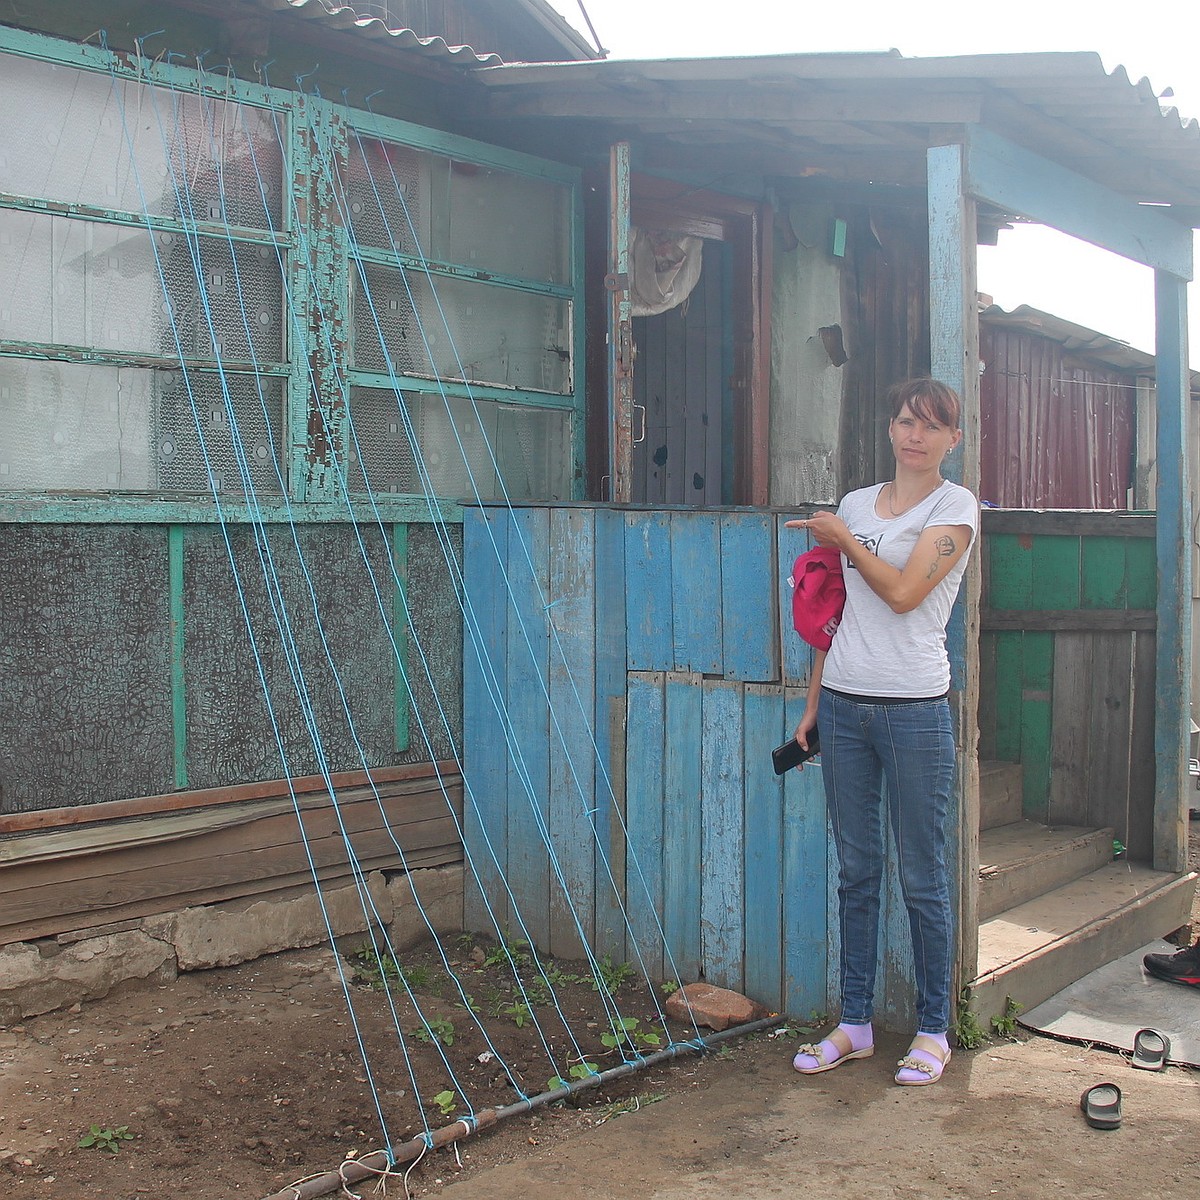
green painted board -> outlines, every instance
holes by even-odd
[[[1080,607],[1080,538],[1076,536],[1040,535],[1033,538],[1032,552],[1032,608],[1041,610],[1070,609]]]
[[[1131,609],[1142,609],[1155,608],[1157,601],[1157,565],[1155,540],[1151,538],[1131,538],[1126,540],[1127,607]]]
[[[995,671],[993,679],[994,710],[995,714],[994,752],[997,759],[1009,762],[1021,761],[1021,706],[1022,684],[1023,634],[1018,631],[1003,631],[995,633]]]
[[[1127,609],[1127,568],[1126,545],[1131,539],[1112,537],[1089,537],[1082,540],[1082,568],[1081,599],[1082,607],[1089,609]]]
[[[1046,631],[1027,631],[1022,634],[1022,682],[1024,691],[1036,690],[1049,692],[1052,687],[1053,669],[1053,634]]]
[[[1050,785],[1052,712],[1049,700],[1026,699],[1022,706],[1023,811],[1026,819],[1045,820],[1048,810]]]
[[[995,534],[987,537],[989,595],[985,599],[985,604],[990,607],[1004,609],[1029,609],[1032,605],[1032,575],[1033,561],[1030,538],[1025,535]]]

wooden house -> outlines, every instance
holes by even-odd
[[[1155,270],[1158,338],[1154,514],[991,513],[952,630],[958,758],[958,977],[987,1012],[1183,923],[1191,897],[1184,838],[1191,565],[1184,294],[1200,190],[1200,131],[1090,53],[910,59],[894,53],[632,62],[600,60],[540,2],[388,4],[384,21],[300,0],[144,4],[86,0],[36,12],[0,3],[0,92],[23,118],[0,134],[0,602],[0,932],[6,945],[163,929],[162,914],[389,877],[464,861],[466,926],[523,933],[552,953],[637,959],[650,976],[707,977],[794,1013],[827,1007],[836,959],[832,863],[817,772],[776,780],[765,763],[794,721],[809,663],[786,623],[786,569],[803,545],[782,523],[886,472],[882,393],[894,379],[931,371],[961,390],[967,423],[960,478],[979,488],[981,427],[975,247],[1016,219],[1043,221]],[[1003,943],[997,913],[1067,879],[983,863],[1009,890],[980,889],[981,825],[1055,820],[1066,795],[1082,857],[1035,829],[1022,856],[1091,870],[1070,929]],[[888,898],[880,1009],[901,1024],[912,1007],[905,934],[894,885]],[[1118,828],[1131,862],[1103,874]],[[1068,698],[1101,687],[1087,713]]]

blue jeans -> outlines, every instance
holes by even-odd
[[[909,919],[914,954],[918,1029],[929,1033],[946,1033],[949,1021],[953,927],[945,853],[945,829],[954,771],[954,745],[949,708],[945,699],[904,704],[874,704],[854,701],[821,689],[818,711],[823,778],[839,864],[842,1021],[861,1024],[872,1020],[884,859],[882,812],[883,783],[886,787],[888,815],[898,853],[900,884]]]

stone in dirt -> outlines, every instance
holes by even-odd
[[[703,982],[696,982],[684,986],[669,997],[665,1006],[667,1015],[677,1021],[705,1026],[715,1031],[720,1031],[766,1017],[768,1011],[761,1005],[738,993]]]

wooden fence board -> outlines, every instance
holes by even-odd
[[[668,673],[665,682],[665,787],[663,799],[663,849],[664,899],[663,921],[666,938],[664,975],[687,983],[701,976],[700,936],[702,795],[700,768],[702,676],[698,674]]]
[[[508,575],[515,611],[509,614],[506,642],[506,703],[511,723],[512,740],[507,769],[508,822],[508,881],[513,893],[513,922],[520,925],[521,933],[543,951],[549,946],[549,907],[550,873],[547,848],[549,765],[549,726],[547,700],[548,641],[545,605],[549,587],[548,557],[549,519],[548,509],[524,508],[512,512],[508,543]]]
[[[629,670],[665,670],[673,667],[672,590],[669,515],[663,512],[629,514],[626,518],[626,544],[625,557],[626,589],[624,593],[627,627],[627,664]]]
[[[702,954],[708,982],[740,991],[743,985],[744,925],[743,906],[744,886],[743,765],[742,761],[743,729],[742,687],[720,680],[706,680],[703,691],[701,761],[703,797],[701,925]]]
[[[1080,607],[1080,538],[1071,536],[1047,536],[1039,534],[1033,538],[1032,557],[1032,607],[1042,609],[1066,609]]]
[[[625,520],[623,512],[610,509],[596,510],[594,532],[594,565],[596,601],[595,728],[597,755],[595,766],[595,836],[594,849],[596,952],[619,962],[628,961],[625,904],[626,859],[624,825],[625,736],[626,704]]]
[[[1018,632],[1002,632],[995,635],[995,672],[993,689],[995,693],[995,756],[1004,761],[1019,761],[1021,757],[1021,724],[1023,677],[1023,635]]]
[[[828,871],[836,868],[836,857],[830,850],[824,790],[819,759],[800,770],[789,771],[783,778],[783,851],[782,860],[784,973],[781,1010],[802,1020],[831,1007],[827,996],[829,975],[838,968],[837,919],[828,927],[830,889]],[[805,710],[805,692],[787,688],[781,741],[793,733]],[[832,891],[836,905],[836,879]]]
[[[989,602],[995,608],[1030,608],[1032,600],[1032,581],[1033,561],[1030,538],[1026,535],[1006,534],[993,534],[986,539],[986,551],[988,556]]]
[[[630,673],[628,685],[627,756],[630,767],[626,784],[627,853],[626,889],[631,958],[636,955],[651,979],[661,979],[663,955],[660,916],[663,910],[663,851],[665,674],[659,671],[640,674]]]
[[[722,608],[713,595],[722,578],[721,529],[717,514],[674,512],[669,522],[671,576],[669,589],[671,604],[672,661],[666,665],[668,669],[719,674],[723,672]]]
[[[1116,838],[1127,844],[1129,829],[1129,784],[1132,729],[1132,705],[1136,699],[1133,684],[1133,634],[1126,633],[1100,633],[1093,635],[1093,677],[1087,693],[1089,702],[1088,721],[1089,750],[1086,766],[1086,782],[1088,801],[1087,824],[1095,827],[1112,826]]]
[[[783,923],[784,869],[783,780],[775,775],[770,760],[771,749],[784,741],[783,689],[779,686],[746,684],[744,691],[744,734],[742,750],[744,765],[744,939],[744,990],[748,996],[778,1010],[782,996],[784,927]]]
[[[787,687],[805,686],[811,671],[811,651],[795,632],[792,616],[792,587],[788,582],[796,557],[812,548],[813,543],[807,532],[783,528],[788,516],[781,515],[776,518],[775,540],[776,546],[776,565],[777,625],[783,681]]]
[[[549,664],[549,710],[551,715],[549,781],[549,833],[559,867],[550,880],[550,951],[555,956],[574,959],[584,957],[584,943],[595,944],[595,892],[592,813],[594,800],[596,750],[592,732],[595,679],[595,597],[593,561],[593,521],[590,509],[553,509],[550,520],[550,588],[548,597],[551,638]]]
[[[770,515],[755,513],[727,513],[722,515],[720,528],[721,582],[720,610],[723,624],[723,675],[731,679],[766,682],[779,680],[779,643],[774,633],[777,626],[778,570],[774,547],[774,525]]]
[[[1135,609],[1156,608],[1157,590],[1157,565],[1155,540],[1152,536],[1145,538],[1127,539],[1126,544],[1126,575],[1127,607]]]
[[[1128,591],[1126,550],[1128,539],[1115,537],[1083,538],[1081,561],[1081,604],[1085,609],[1126,608]]]
[[[1156,648],[1154,634],[1136,633],[1133,637],[1133,712],[1131,721],[1130,760],[1129,825],[1126,841],[1128,857],[1133,861],[1148,862],[1153,858],[1153,835],[1156,792],[1155,781],[1154,735],[1156,690]]]
[[[503,715],[507,704],[507,623],[510,606],[504,576],[507,564],[508,516],[498,510],[464,509],[464,559],[469,565],[472,597],[489,597],[489,602],[469,605],[464,623],[463,769],[467,798],[464,814],[464,922],[467,930],[498,934],[512,923],[511,909],[504,881],[507,877],[508,779],[508,744]]]
[[[1048,820],[1055,824],[1082,826],[1088,823],[1089,797],[1090,716],[1093,686],[1093,637],[1088,634],[1060,633],[1055,636],[1053,676],[1053,712],[1048,813]]]

